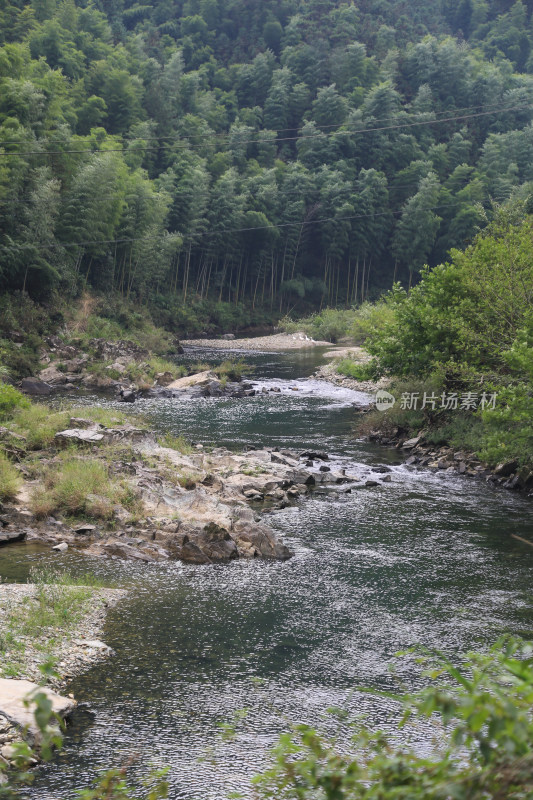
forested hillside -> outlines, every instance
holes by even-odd
[[[157,305],[185,326],[195,304],[207,298],[280,311],[299,304],[352,304],[390,287],[395,278],[407,286],[425,263],[438,264],[452,247],[463,247],[491,218],[494,205],[515,194],[527,198],[533,178],[533,1],[485,0],[360,0],[356,3],[319,0],[160,0],[150,3],[95,0],[1,0],[0,13],[0,291],[25,291],[38,300],[55,290],[68,297],[88,286]]]

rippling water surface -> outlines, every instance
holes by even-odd
[[[233,790],[247,791],[250,777],[264,765],[264,753],[288,720],[327,725],[326,708],[341,703],[386,728],[395,722],[399,711],[392,702],[358,691],[358,687],[394,688],[388,666],[395,661],[398,675],[409,685],[416,686],[417,674],[410,659],[395,660],[396,651],[418,643],[457,654],[470,647],[487,645],[505,631],[533,637],[533,550],[511,538],[510,533],[532,536],[530,503],[520,497],[462,478],[404,468],[395,452],[357,442],[351,432],[357,395],[326,384],[303,380],[315,366],[316,354],[245,356],[255,363],[258,387],[278,385],[282,392],[241,400],[141,401],[141,408],[159,429],[184,433],[196,441],[238,447],[252,443],[327,449],[346,466],[363,474],[381,463],[392,467],[392,483],[339,496],[317,496],[268,517],[297,555],[287,563],[239,562],[225,566],[143,565],[97,560],[90,565],[111,581],[132,587],[130,597],[109,615],[104,637],[117,654],[71,684],[76,696],[89,704],[95,716],[79,711],[60,759],[42,770],[30,795],[47,799],[70,796],[103,769],[141,756],[133,771],[142,772],[147,762],[170,766],[171,798],[187,800],[219,800]],[[14,545],[0,556],[0,574],[8,580],[21,579],[36,560],[51,559],[50,552]],[[222,742],[217,725],[245,707],[249,716],[233,742]],[[52,559],[81,570],[79,556],[68,553]],[[418,748],[426,748],[429,732],[421,728],[414,735]],[[206,356],[188,353],[190,361]]]

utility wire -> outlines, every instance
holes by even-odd
[[[474,111],[480,109],[490,109],[507,108],[498,104],[482,104],[475,106],[469,106],[452,109],[437,111],[433,109],[410,114],[410,116],[424,116],[428,114],[434,114],[438,115],[447,114],[456,114],[459,112]],[[124,145],[134,141],[163,141],[167,140],[182,141],[188,137],[182,137],[178,134],[164,136],[140,136],[128,138],[124,140]],[[232,134],[223,132],[218,133],[211,131],[212,132],[197,134],[203,139],[227,137]],[[256,134],[273,132],[282,133],[288,132],[294,130],[296,126],[290,128],[282,129],[272,129],[264,128],[255,132]],[[315,123],[315,127],[321,130],[342,127],[346,122],[340,123],[333,123],[325,125],[319,125]],[[371,116],[372,122],[389,122],[396,117],[375,118]],[[48,144],[53,143],[63,144],[64,139],[47,139],[38,141],[43,141]],[[20,140],[1,140],[0,145],[11,144],[21,144]],[[409,113],[406,109],[402,108],[400,112]],[[118,134],[107,134],[112,137],[120,135]]]
[[[304,220],[296,222],[272,224],[268,225],[214,230],[192,233],[181,234],[179,231],[170,233],[166,231],[154,236],[138,237],[127,237],[116,239],[89,240],[78,242],[54,242],[47,244],[36,245],[29,243],[22,243],[1,246],[2,250],[41,249],[48,249],[74,247],[83,247],[101,244],[126,244],[141,241],[163,240],[171,236],[176,235],[182,238],[212,236],[224,234],[250,232],[265,230],[271,230],[320,224],[328,222],[338,222],[372,218],[402,214],[405,209],[389,210],[368,214],[352,215],[341,217],[332,217]],[[455,207],[455,204],[448,203],[427,207],[423,210],[430,211],[446,208]]]
[[[336,136],[346,136],[366,134],[374,132],[411,128],[484,117],[505,112],[529,109],[533,108],[533,104],[528,104],[465,115],[445,117],[441,119],[429,120],[378,127],[367,127],[354,130],[338,130],[327,133],[305,134],[261,140],[256,139],[236,141],[234,145],[228,143],[230,151],[233,147],[251,144],[271,144],[277,142],[287,142]],[[108,153],[119,152],[125,154],[137,152],[143,152],[167,150],[172,150],[176,145],[163,145],[156,147],[109,148],[104,150],[90,150],[28,151],[5,153],[0,153],[0,157],[8,157],[45,156],[75,154],[104,155]],[[176,149],[198,148],[205,146],[201,144],[192,144],[183,141],[184,146]]]
[[[283,198],[288,197],[299,196],[304,199],[314,195],[320,195],[320,188],[314,185],[310,187],[309,191],[305,192],[300,188],[284,190],[282,185],[265,184],[261,186],[255,186],[254,189],[250,188],[245,188],[239,195],[245,199],[249,199],[258,198],[259,193],[263,191],[272,191]],[[378,180],[385,179],[385,185],[381,184],[373,184],[371,188],[383,189],[390,194],[402,189],[409,189],[418,187],[421,180],[429,176],[423,174],[415,181],[403,184],[396,184],[393,177],[390,183],[388,176],[381,172],[376,170]],[[0,208],[3,204],[6,208],[15,205],[22,205],[31,208],[31,199],[4,199],[0,198]],[[359,175],[351,182],[352,186],[351,193],[359,197],[355,183],[359,181]],[[440,189],[446,189],[446,182],[452,177],[453,173],[443,182],[439,182]],[[468,179],[459,190],[460,191],[468,186]],[[344,195],[344,188],[339,194]],[[57,198],[61,202],[64,198]],[[345,198],[349,202],[349,196]],[[470,168],[474,170],[475,166]],[[253,211],[256,209],[247,209]],[[434,171],[431,167],[430,171]],[[160,191],[167,191],[163,189]]]

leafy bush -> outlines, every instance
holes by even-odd
[[[15,499],[22,482],[20,474],[7,458],[4,453],[0,451],[0,501],[9,501]]]
[[[12,417],[14,412],[18,409],[29,409],[31,404],[29,400],[19,391],[9,384],[3,383],[0,379],[0,421],[4,421]]]
[[[449,412],[425,413],[423,424],[430,427],[433,440],[472,450],[492,467],[501,461],[516,459],[523,468],[533,466],[533,398],[531,391],[533,372],[533,218],[529,215],[517,223],[506,209],[500,209],[493,224],[463,252],[453,250],[451,262],[423,272],[422,281],[408,294],[396,286],[387,299],[388,314],[382,327],[369,334],[366,346],[383,370],[389,374],[440,382],[442,391],[483,391],[497,394],[497,407],[479,410],[467,417],[452,419]],[[381,418],[380,428],[388,426],[391,414],[403,428],[408,428],[408,415],[401,415],[397,408]]]
[[[387,325],[393,321],[394,317],[394,309],[389,299],[389,294],[375,303],[366,302],[354,310],[353,320],[349,329],[349,334],[357,344],[364,344],[369,337],[385,330]]]
[[[367,348],[391,375],[418,375],[430,373],[438,364],[465,362],[471,367],[501,371],[505,364],[502,353],[512,347],[520,331],[530,318],[533,299],[533,217],[528,217],[520,225],[511,225],[504,217],[499,219],[482,234],[463,252],[452,250],[452,262],[423,270],[421,282],[408,294],[396,286],[387,300],[393,313],[384,326],[368,336]]]

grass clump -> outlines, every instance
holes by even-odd
[[[162,446],[176,451],[184,455],[188,455],[194,452],[194,449],[190,443],[181,435],[177,436],[169,433],[167,433],[158,438],[158,443]]]
[[[53,411],[47,406],[40,404],[31,404],[27,407],[20,408],[14,415],[12,427],[26,438],[28,450],[38,450],[47,447],[53,440],[56,433],[68,427],[70,416],[70,411]]]
[[[187,375],[188,371],[186,367],[156,356],[149,359],[141,363],[137,362],[132,362],[127,365],[125,375],[129,380],[139,385],[149,387],[153,382],[158,374],[165,373],[169,373],[173,380]],[[108,370],[105,374],[109,374]]]
[[[245,362],[241,360],[234,361],[230,360],[226,360],[219,365],[213,368],[213,371],[221,380],[224,379],[237,382],[241,381],[244,375],[249,373],[251,369],[249,365],[245,364]]]
[[[0,451],[0,501],[11,501],[15,498],[22,483],[20,474],[7,458],[4,453]]]
[[[13,610],[9,626],[14,636],[20,635],[38,637],[47,629],[56,629],[67,630],[74,627],[79,621],[88,608],[88,602],[93,595],[93,590],[89,587],[82,586],[70,587],[63,585],[47,585],[43,584],[38,586],[35,597],[27,597],[19,607]]]
[[[75,517],[82,515],[97,519],[110,520],[114,514],[114,508],[119,505],[136,514],[139,510],[140,502],[133,488],[126,482],[112,479],[105,463],[97,459],[83,459],[75,456],[67,455],[59,467],[49,468],[45,474],[44,485],[35,490],[31,499],[31,509],[37,517],[41,518],[60,512]]]
[[[40,566],[30,568],[29,577],[29,582],[38,585],[43,586],[52,585],[66,587],[78,587],[103,588],[108,585],[100,577],[96,576],[92,573],[83,573],[78,575],[74,575],[67,570],[60,570],[56,568],[48,566]]]
[[[26,409],[30,408],[30,401],[23,394],[10,384],[4,383],[0,379],[0,421],[4,421],[10,419],[17,410]]]
[[[372,381],[377,380],[381,377],[382,373],[377,362],[373,360],[365,363],[357,362],[352,359],[347,357],[339,361],[336,368],[336,373],[362,381]]]

